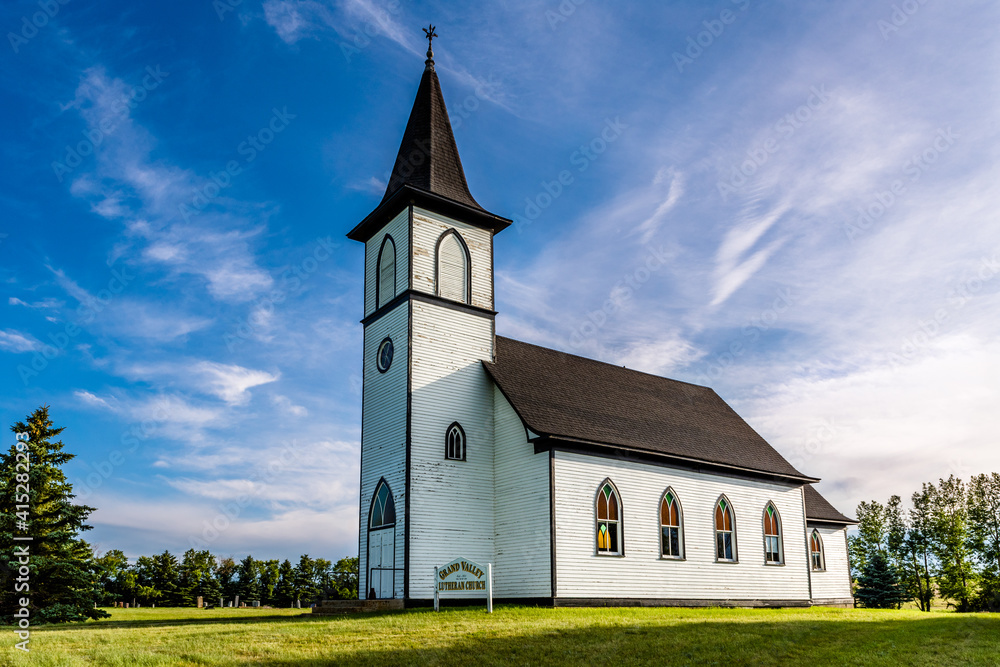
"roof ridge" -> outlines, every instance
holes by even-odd
[[[601,365],[650,377],[708,390],[717,393],[713,388],[705,385],[701,385],[640,370],[629,368],[612,363],[542,346],[522,341],[504,336],[497,335],[496,338],[506,340],[523,345],[529,346]]]

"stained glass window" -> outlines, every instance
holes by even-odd
[[[446,458],[454,460],[466,460],[466,441],[464,431],[460,425],[456,422],[451,425],[446,432]]]
[[[782,563],[782,550],[780,524],[780,518],[776,509],[773,504],[769,503],[765,509],[763,517],[765,552],[765,562],[771,564],[778,564]]]
[[[394,502],[392,494],[384,480],[381,480],[378,485],[373,498],[370,514],[370,528],[375,529],[395,524],[396,520]]]
[[[717,504],[715,512],[716,544],[717,548],[717,559],[725,561],[735,561],[735,526],[732,507],[728,500],[723,496]]]
[[[680,506],[676,496],[672,489],[668,489],[661,500],[660,511],[661,537],[661,555],[665,557],[682,558],[681,543],[681,534],[682,530]]]
[[[596,537],[598,554],[621,554],[621,519],[620,504],[616,490],[608,479],[602,485],[598,492],[596,513],[597,517]]]
[[[813,570],[820,571],[825,570],[825,566],[822,541],[818,530],[814,529],[810,538],[811,564]]]

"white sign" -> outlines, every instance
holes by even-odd
[[[439,611],[439,604],[440,593],[451,592],[483,591],[487,598],[487,612],[492,613],[492,564],[488,563],[485,568],[481,565],[464,558],[458,558],[447,564],[435,568],[434,581],[434,605],[435,611]]]

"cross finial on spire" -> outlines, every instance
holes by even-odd
[[[434,69],[434,65],[432,43],[433,38],[438,37],[435,31],[435,27],[430,23],[428,28],[422,28],[428,40],[427,61],[426,59],[425,64],[429,69]]]

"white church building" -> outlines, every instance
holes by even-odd
[[[548,605],[808,606],[852,604],[845,531],[853,521],[836,510],[810,485],[819,480],[795,469],[710,388],[664,378],[502,337],[495,330],[493,237],[512,222],[483,209],[469,192],[435,69],[431,50],[383,199],[347,237],[365,244],[364,340],[360,501],[360,592],[363,599],[402,599],[407,607],[429,604],[434,594],[434,568],[460,557],[492,565],[496,599]]]

